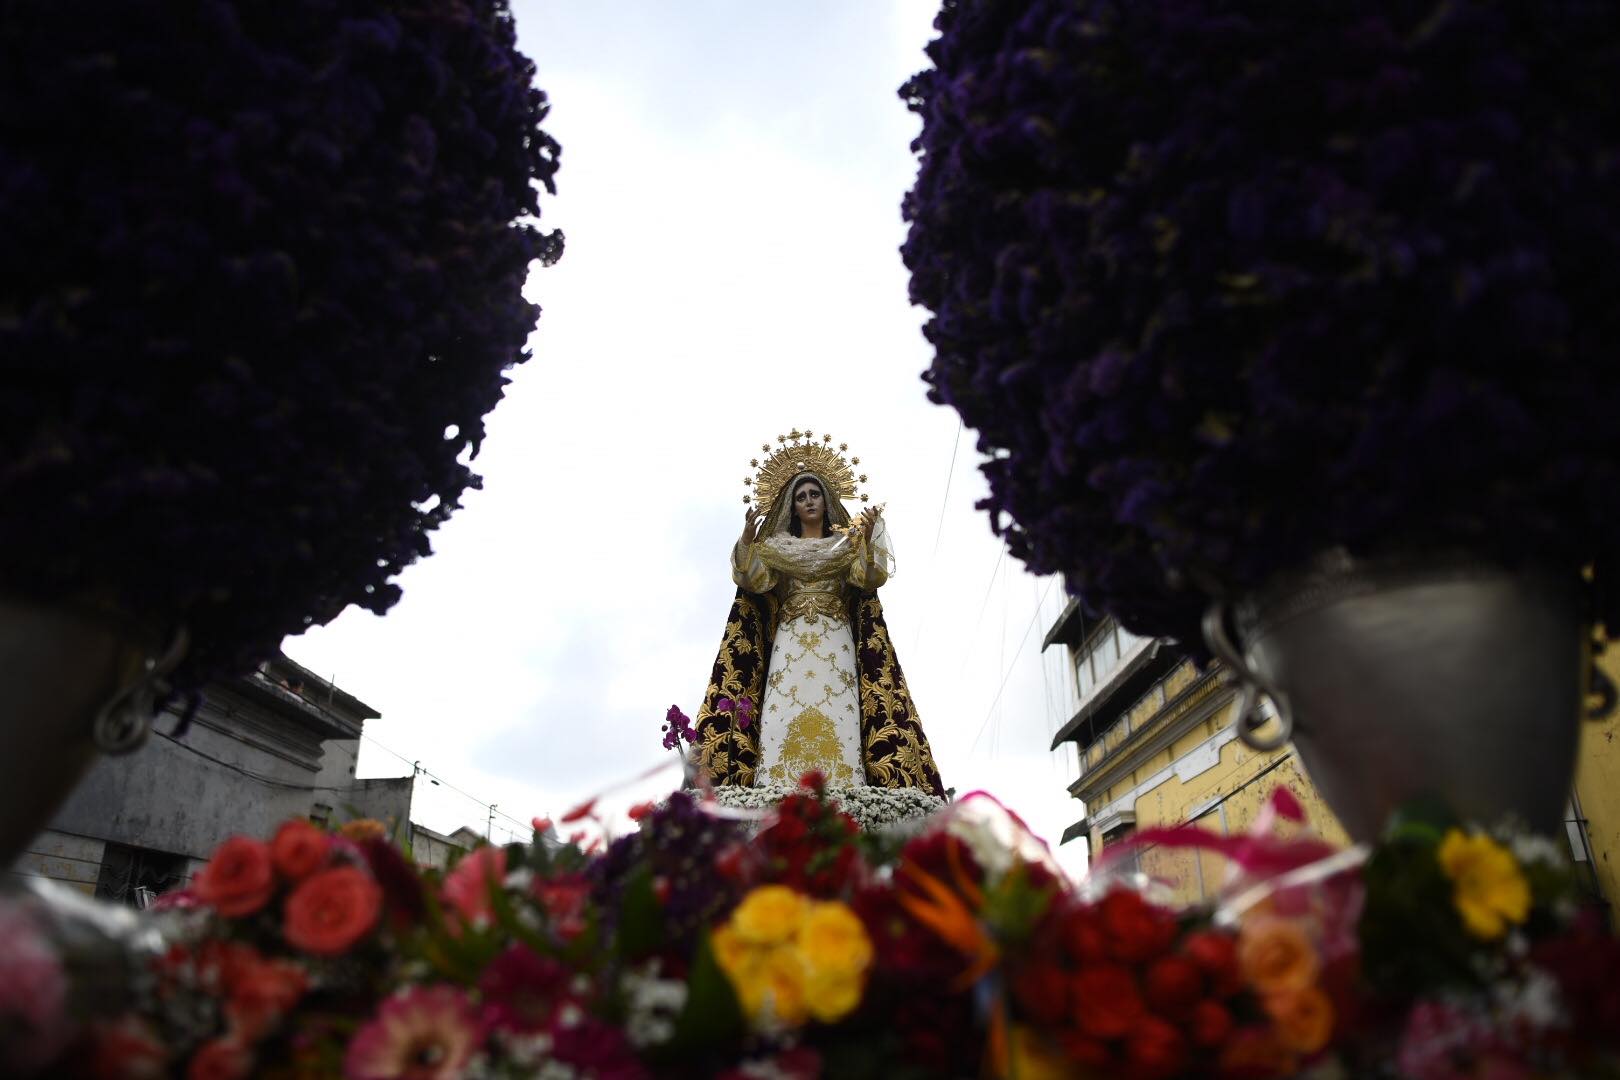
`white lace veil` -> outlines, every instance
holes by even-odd
[[[789,534],[789,526],[792,520],[792,503],[794,491],[801,482],[807,479],[815,480],[821,488],[826,506],[825,517],[827,525],[847,528],[851,522],[851,516],[838,497],[836,491],[818,474],[807,471],[795,475],[791,481],[783,487],[771,509],[763,536],[767,538],[780,533]]]

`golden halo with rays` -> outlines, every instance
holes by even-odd
[[[777,447],[773,450],[769,443],[762,444],[762,456],[751,459],[750,464],[756,471],[754,476],[745,478],[743,482],[751,491],[743,497],[744,503],[756,503],[765,510],[772,507],[784,486],[800,473],[813,472],[822,477],[842,502],[856,498],[859,486],[867,481],[866,475],[854,472],[860,461],[860,457],[844,458],[849,446],[845,443],[834,444],[832,436],[824,433],[818,437],[810,430],[796,429],[787,434],[777,436]],[[869,495],[860,492],[859,502],[868,502]]]

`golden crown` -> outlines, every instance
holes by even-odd
[[[841,501],[856,498],[859,485],[867,481],[866,475],[854,472],[860,461],[860,457],[844,458],[849,446],[845,443],[833,444],[833,437],[827,433],[817,437],[812,431],[795,429],[788,434],[777,436],[778,447],[773,450],[769,443],[762,444],[763,458],[754,458],[749,463],[757,472],[742,482],[752,490],[742,498],[745,503],[756,502],[765,509],[773,506],[784,486],[801,473],[812,472],[823,478]],[[858,496],[861,502],[868,502],[868,495],[863,493]]]

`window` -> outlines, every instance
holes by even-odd
[[[1103,833],[1101,846],[1105,850],[1131,837],[1135,831],[1134,821],[1117,824]],[[1140,858],[1142,848],[1132,849],[1115,867],[1122,873],[1131,874],[1141,873]]]
[[[1122,630],[1112,618],[1104,621],[1099,628],[1089,636],[1075,653],[1076,681],[1079,700],[1083,703],[1099,685],[1103,685],[1119,666],[1123,658],[1145,639]]]
[[[184,856],[107,842],[95,891],[96,897],[122,903],[143,910],[157,897],[181,885],[185,881],[186,860]]]

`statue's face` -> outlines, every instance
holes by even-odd
[[[822,521],[825,513],[824,498],[820,485],[814,481],[803,481],[795,490],[793,498],[793,511],[802,527],[815,525]]]

